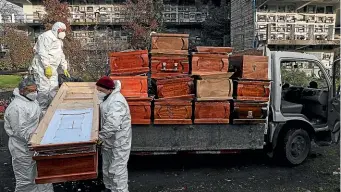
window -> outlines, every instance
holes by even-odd
[[[307,88],[309,87],[311,82],[316,82],[319,89],[328,88],[328,84],[327,83],[326,78],[318,64],[314,61],[293,61],[290,60],[286,61],[282,61],[281,64],[281,76],[282,84],[288,83],[290,86],[294,86]]]

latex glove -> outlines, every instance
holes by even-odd
[[[53,67],[49,66],[45,68],[45,75],[49,80],[52,76],[52,68]]]
[[[69,78],[70,78],[70,75],[68,71],[66,70],[64,70],[64,75]]]
[[[101,146],[103,142],[103,140],[102,142],[99,138],[96,142],[97,147],[98,146]]]

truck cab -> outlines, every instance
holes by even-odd
[[[335,92],[335,83],[331,80],[330,75],[320,61],[313,55],[303,53],[291,52],[283,52],[266,50],[266,54],[269,58],[269,73],[272,81],[271,88],[269,117],[268,142],[277,155],[285,158],[290,164],[300,164],[305,160],[309,153],[311,146],[311,140],[315,140],[316,142],[322,138],[326,140],[326,135],[329,140],[333,138],[334,142],[338,142],[339,129],[340,125],[339,104],[339,96]],[[339,71],[333,70],[335,75]]]

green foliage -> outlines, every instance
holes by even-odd
[[[297,70],[289,70],[281,69],[281,74],[282,84],[287,83],[291,85],[298,86],[306,86],[308,85],[310,81],[309,81],[305,72]]]
[[[21,77],[20,76],[12,75],[0,75],[0,89],[9,88],[13,88],[17,87],[21,80]]]

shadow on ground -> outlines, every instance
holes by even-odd
[[[283,191],[294,192],[313,192],[317,191],[336,192],[340,191],[340,176],[333,173],[338,171],[340,159],[339,150],[339,146],[319,147],[314,145],[310,156],[305,163],[299,166],[293,167],[280,166],[270,159],[261,151],[248,151],[241,154],[223,155],[184,155],[162,156],[132,156],[129,162],[129,186],[130,192],[172,192],[180,191],[203,192],[224,192],[228,191],[239,192],[279,192]],[[54,184],[55,192],[98,191],[104,188],[101,179],[94,180],[62,183],[60,184]],[[7,153],[3,151],[0,154],[0,188],[5,192],[14,191],[14,180],[9,156],[3,156]]]

